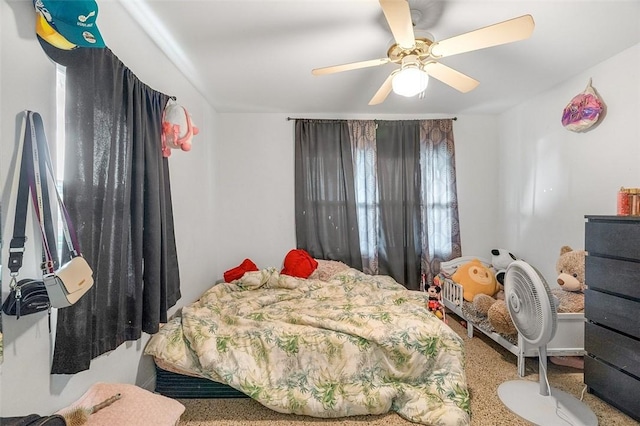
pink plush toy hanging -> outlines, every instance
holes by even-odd
[[[583,132],[592,127],[599,119],[604,108],[603,104],[595,92],[591,84],[591,79],[584,92],[575,96],[563,110],[562,121],[563,126],[568,130],[576,132]]]
[[[192,120],[190,115],[185,108],[171,98],[167,103],[163,112],[162,123],[162,152],[164,157],[169,157],[171,154],[171,149],[180,149],[184,151],[190,151],[192,144],[192,138],[199,133],[199,129],[195,125]]]

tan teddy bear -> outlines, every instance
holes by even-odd
[[[557,298],[557,313],[565,313],[580,312],[584,311],[585,269],[586,250],[574,250],[568,246],[563,246],[558,260],[556,265],[557,281],[561,288],[552,290],[552,294]],[[550,356],[549,361],[555,364],[581,369],[584,369],[584,358],[581,356]]]
[[[561,289],[553,289],[552,294],[558,299],[557,310],[558,313],[571,313],[584,311],[584,291],[586,287],[585,282],[585,266],[586,250],[574,250],[569,246],[562,246],[560,254],[556,266],[556,272],[558,273],[557,282]]]
[[[561,287],[560,289],[553,289],[552,293],[557,300],[556,307],[558,313],[580,312],[584,311],[585,267],[585,260],[586,252],[582,250],[574,250],[568,246],[562,246],[560,256],[556,264],[557,282]],[[497,333],[508,335],[518,334],[511,318],[504,300],[497,300],[490,296],[479,294],[473,298],[473,305],[479,314],[486,315],[491,325]]]
[[[472,303],[474,308],[478,313],[487,317],[493,329],[499,334],[510,335],[517,334],[517,331],[508,311],[505,301],[502,299],[496,299],[490,296],[482,294],[478,294],[473,299]]]

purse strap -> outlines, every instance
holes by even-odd
[[[31,166],[32,175],[29,180],[30,181],[33,207],[39,226],[41,232],[42,242],[43,261],[41,265],[43,272],[56,269],[57,258],[57,254],[55,234],[53,230],[53,220],[51,207],[49,199],[49,189],[47,175],[47,166],[40,146],[42,142],[40,137],[38,138],[34,124],[34,113],[28,110],[28,126],[27,130],[28,134],[27,141],[30,141],[31,156],[32,156]],[[55,179],[52,184],[55,188]]]
[[[19,141],[17,158],[21,163],[16,162],[16,169],[14,177],[14,188],[17,184],[17,197],[16,202],[13,235],[9,245],[9,253],[8,266],[11,276],[15,278],[18,274],[23,262],[24,248],[27,239],[25,234],[26,224],[27,209],[30,186],[27,169],[30,158],[28,152],[25,148],[26,140],[26,112],[22,120],[21,133]],[[12,285],[16,279],[12,278]]]
[[[11,275],[15,280],[22,265],[26,241],[26,227],[28,211],[28,201],[30,192],[34,201],[34,208],[36,204],[36,183],[43,168],[35,169],[31,153],[34,142],[33,135],[27,131],[27,123],[29,119],[29,112],[25,111],[22,122],[19,149],[20,166],[16,166],[16,170],[17,196],[13,235],[9,249],[9,260],[8,265]],[[46,182],[38,189],[45,192],[44,197],[39,197],[40,210],[35,212],[47,220],[51,221],[51,212],[48,194],[48,186]],[[43,262],[49,259],[56,259],[57,255],[55,247],[43,247]],[[53,230],[47,233],[50,241],[54,237]]]
[[[71,258],[81,256],[77,235],[56,184],[55,176],[52,165],[51,158],[42,119],[38,112],[29,112],[29,130],[31,134],[33,163],[39,165],[33,169],[40,172],[35,175],[34,183],[36,198],[33,200],[41,230],[44,252],[46,259],[42,266],[44,275],[54,274],[56,268],[55,243],[51,213],[49,206],[47,182],[50,178],[53,183],[61,216],[64,239],[67,245]]]

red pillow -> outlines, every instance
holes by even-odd
[[[283,268],[280,274],[283,274],[301,278],[307,278],[314,272],[318,265],[318,262],[303,249],[294,249],[288,252],[284,260]]]
[[[258,271],[258,269],[254,262],[249,259],[245,259],[240,265],[225,272],[224,275],[224,280],[228,283],[234,280],[242,278],[246,272],[254,271]]]

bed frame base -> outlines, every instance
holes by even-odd
[[[155,391],[160,394],[172,398],[180,398],[184,399],[199,398],[207,399],[222,398],[248,398],[247,395],[225,384],[219,383],[208,379],[183,375],[164,370],[160,368],[156,365],[156,380]]]

